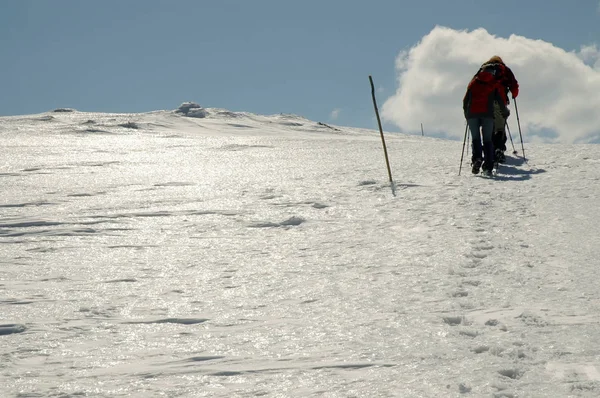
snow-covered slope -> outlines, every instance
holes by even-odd
[[[599,146],[525,145],[529,161],[511,155],[494,181],[472,176],[466,160],[458,177],[462,142],[393,134],[385,135],[398,195],[391,195],[379,132],[323,124],[292,115],[265,116],[184,105],[177,110],[135,114],[84,113],[71,110],[0,118],[0,183],[0,388],[2,397],[72,396],[291,397],[443,397],[466,396],[517,397],[596,397],[600,395],[600,292],[597,278],[600,216],[597,207],[600,152]]]

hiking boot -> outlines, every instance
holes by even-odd
[[[482,159],[475,159],[472,164],[472,173],[475,174],[479,174],[482,164]]]
[[[492,177],[493,175],[492,171],[490,170],[489,170],[486,169],[482,170],[481,174],[486,177]]]
[[[498,163],[504,163],[506,160],[504,152],[500,149],[499,148],[495,150],[495,155],[494,153],[495,161]]]

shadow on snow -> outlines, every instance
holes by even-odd
[[[506,181],[519,181],[526,180],[530,179],[532,175],[544,173],[546,171],[543,169],[533,169],[527,170],[516,167],[521,166],[526,163],[526,159],[522,157],[507,157],[505,163],[500,164],[498,171],[500,173],[495,176],[495,179]]]

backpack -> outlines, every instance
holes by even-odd
[[[502,87],[501,92],[506,102],[508,102],[508,92],[506,68],[502,63],[495,62],[491,63],[487,63],[482,65],[477,73],[475,74],[474,79],[481,80],[479,81],[489,82],[493,80],[497,83]]]
[[[477,73],[476,76],[480,73],[485,72],[489,73],[493,76],[498,80],[502,80],[505,76],[505,67],[503,64],[499,63],[485,63],[487,64],[483,64]]]

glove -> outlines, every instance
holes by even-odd
[[[501,113],[504,119],[507,119],[510,115],[510,110],[507,108],[506,108],[502,110]]]

